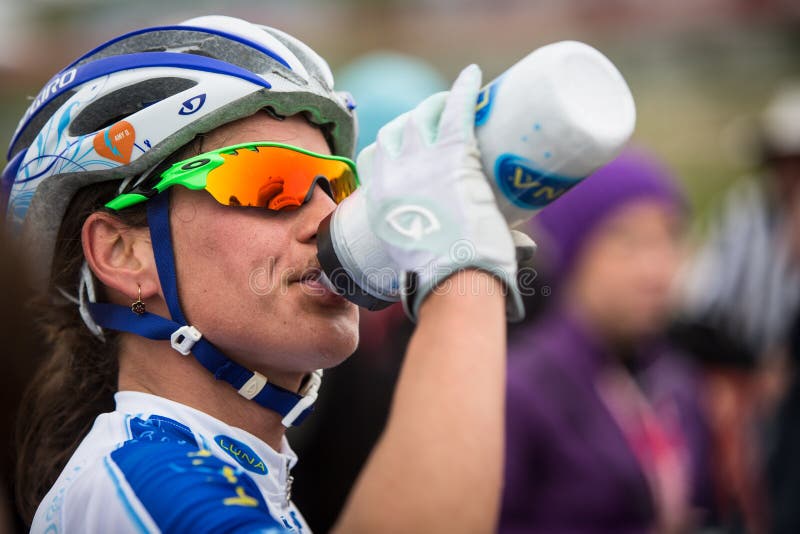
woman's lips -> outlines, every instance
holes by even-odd
[[[319,269],[310,269],[304,273],[298,281],[303,289],[304,293],[313,297],[327,304],[334,305],[343,305],[349,303],[346,299],[335,291],[333,287],[324,275]]]

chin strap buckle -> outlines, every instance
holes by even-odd
[[[170,339],[172,348],[174,349],[183,355],[189,355],[193,346],[202,338],[202,333],[195,328],[196,327],[184,325],[172,333]]]
[[[295,421],[304,411],[315,403],[322,381],[323,369],[318,369],[309,375],[305,384],[302,388],[299,393],[303,396],[287,414],[282,420],[282,424],[288,428],[292,426]]]
[[[264,388],[268,381],[266,377],[258,372],[252,371],[253,376],[240,388],[238,389],[238,393],[246,399],[251,400]]]

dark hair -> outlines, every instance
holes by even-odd
[[[119,333],[106,330],[104,342],[94,335],[83,324],[77,305],[62,296],[59,289],[75,294],[84,258],[80,236],[83,223],[90,214],[101,209],[104,203],[115,196],[119,182],[108,182],[83,188],[75,195],[63,220],[57,240],[50,282],[44,295],[38,296],[33,304],[37,324],[50,351],[31,381],[22,400],[17,426],[17,477],[16,498],[19,511],[26,522],[30,523],[41,500],[53,484],[98,414],[114,410],[113,395],[117,389],[117,353]],[[146,213],[143,205],[116,213],[117,217],[132,227],[146,226]],[[98,300],[103,300],[102,286],[97,284]]]
[[[49,351],[30,383],[22,399],[16,431],[17,464],[16,469],[16,496],[18,512],[29,525],[41,501],[52,486],[99,414],[114,410],[114,394],[118,388],[118,345],[120,333],[106,329],[103,340],[92,334],[83,322],[77,305],[62,295],[62,290],[72,294],[76,292],[84,259],[81,237],[82,226],[91,213],[107,210],[103,205],[117,195],[120,181],[113,181],[86,186],[75,194],[63,219],[56,242],[49,284],[44,293],[36,297],[32,304],[37,325],[42,332]],[[112,213],[130,227],[147,227],[146,203]],[[199,136],[164,161],[152,174],[158,174],[173,163],[202,152],[203,136]],[[95,280],[96,301],[106,301],[102,284]]]
[[[32,289],[28,275],[29,270],[18,244],[8,236],[4,228],[0,228],[0,282],[4,305],[0,309],[0,343],[2,347],[3,371],[0,375],[0,428],[6,429],[0,439],[0,523],[0,532],[22,532],[24,528],[22,518],[14,510],[15,465],[17,456],[13,431],[19,418],[24,416],[18,411],[25,387],[30,383],[44,352],[32,326],[33,317],[28,306]]]

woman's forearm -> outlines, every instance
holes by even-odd
[[[386,428],[353,490],[337,527],[337,532],[489,532],[495,529],[502,481],[505,366],[505,309],[501,283],[486,272],[467,270],[453,275],[422,304],[418,326],[411,340],[395,393],[392,409]]]

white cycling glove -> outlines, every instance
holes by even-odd
[[[400,116],[381,129],[376,142],[363,150],[357,161],[365,197],[369,223],[400,275],[402,300],[408,314],[415,320],[422,301],[450,275],[466,268],[478,268],[489,272],[504,282],[507,292],[507,312],[510,320],[519,320],[524,313],[516,282],[517,261],[514,241],[505,220],[497,208],[492,191],[483,172],[474,131],[474,110],[481,83],[481,72],[477,66],[471,65],[462,71],[449,93],[441,93],[431,96],[410,112]]]

